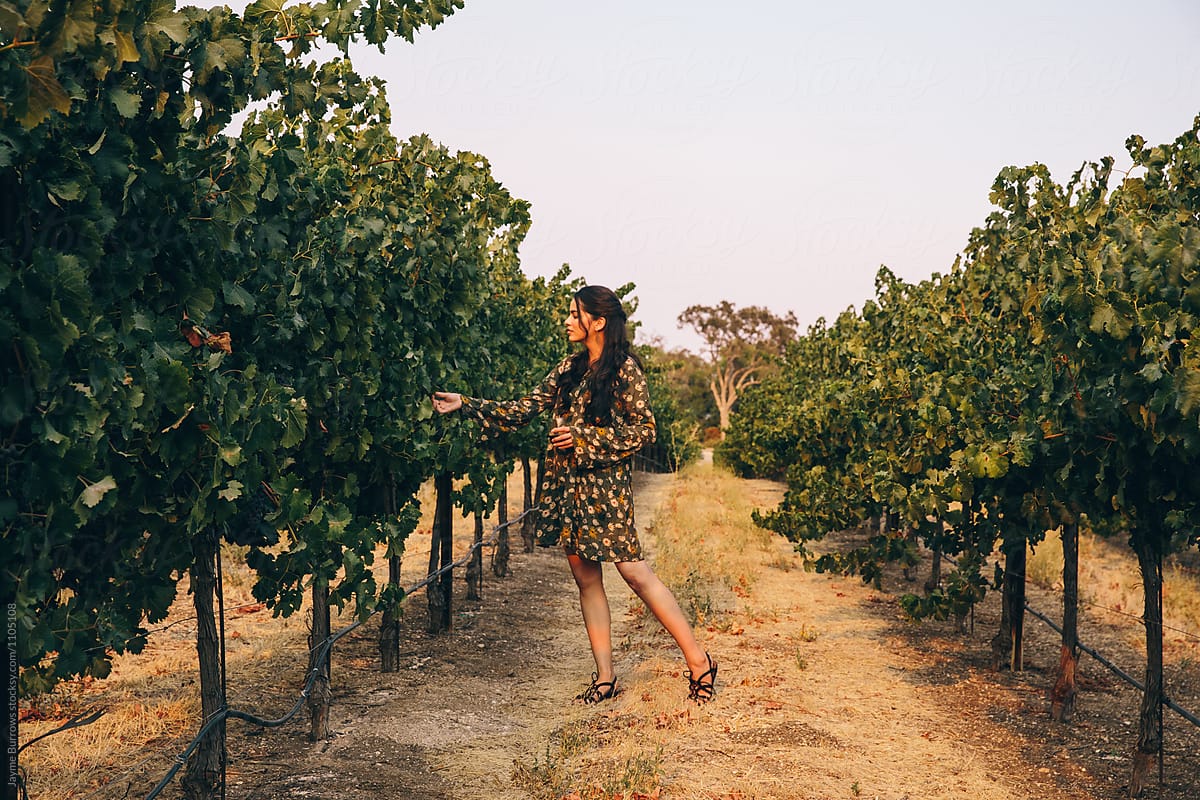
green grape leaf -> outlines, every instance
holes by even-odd
[[[240,481],[234,480],[227,481],[226,487],[217,492],[218,497],[231,502],[242,496],[243,485]]]
[[[234,467],[238,466],[242,462],[243,456],[242,448],[239,445],[230,444],[222,445],[218,450],[220,458],[227,464]]]
[[[248,312],[253,312],[255,305],[254,296],[238,285],[231,282],[227,281],[222,284],[223,295],[225,302],[237,307],[243,311]]]
[[[88,508],[93,508],[100,503],[105,494],[117,488],[117,484],[113,476],[109,475],[96,482],[91,484],[84,489],[79,496],[78,502]]]
[[[142,100],[141,96],[119,87],[112,89],[109,93],[109,99],[122,117],[129,118],[136,116],[141,105]]]
[[[32,129],[48,118],[52,111],[57,111],[62,114],[69,114],[71,107],[71,100],[56,77],[54,60],[48,55],[43,55],[31,62],[25,69],[28,86],[28,95],[24,111],[20,115],[20,121],[23,127]]]
[[[184,14],[176,10],[175,0],[153,0],[151,13],[145,25],[145,29],[148,34],[162,34],[177,44],[182,44],[188,40],[188,23]]]

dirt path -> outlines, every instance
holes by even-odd
[[[748,523],[751,510],[776,507],[783,489],[774,483],[737,480],[705,463],[681,476],[637,475],[638,519],[651,562],[701,620],[697,634],[720,663],[717,700],[700,709],[688,704],[680,653],[610,568],[606,569],[622,695],[595,708],[571,704],[593,670],[566,561],[557,550],[514,554],[509,578],[485,577],[483,603],[467,603],[458,575],[453,632],[433,638],[425,633],[427,600],[422,593],[406,604],[400,672],[378,673],[374,621],[339,642],[333,661],[332,739],[310,744],[304,717],[267,732],[231,721],[228,798],[245,798],[478,798],[555,800],[752,800],[812,798],[1114,800],[1124,796],[1140,695],[1088,657],[1081,662],[1079,706],[1073,726],[1049,723],[1045,696],[1057,668],[1059,641],[1049,627],[1027,620],[1024,672],[992,671],[988,643],[999,623],[996,592],[974,609],[974,632],[961,635],[950,622],[905,623],[893,596],[848,579],[805,572],[788,543]],[[110,679],[72,682],[38,704],[21,731],[30,738],[95,707],[107,712],[97,723],[41,741],[25,758],[33,798],[105,800],[141,796],[162,777],[195,730],[198,709],[193,612],[185,581],[168,622],[140,655],[118,656]],[[274,718],[292,705],[304,677],[306,612],[278,620],[250,596],[253,577],[231,547],[225,569],[231,706]],[[1138,608],[1117,597],[1087,602],[1080,622],[1087,641],[1135,676],[1143,669]],[[1200,798],[1200,730],[1169,714],[1165,720],[1165,785],[1146,792],[1159,800]],[[1200,708],[1199,648],[1180,628],[1173,628],[1167,691],[1188,710]],[[1089,556],[1089,588],[1119,587],[1137,568],[1093,541]],[[403,583],[412,584],[422,576],[429,542],[428,522],[410,538]],[[1052,614],[1062,601],[1056,590],[1029,585],[1030,606]],[[862,544],[862,531],[828,536],[827,546]],[[883,584],[896,592],[917,589],[894,569]],[[1173,602],[1186,602],[1189,578],[1175,576]],[[182,795],[174,784],[161,797],[172,800]],[[467,544],[461,525],[457,553]]]
[[[513,763],[550,765],[572,726],[587,726],[593,749],[616,757],[640,749],[653,752],[662,782],[662,798],[886,798],[890,800],[983,797],[991,799],[1100,797],[1083,768],[994,721],[996,711],[1022,702],[969,671],[946,681],[943,662],[958,656],[916,649],[878,597],[860,583],[801,572],[788,544],[776,538],[760,554],[760,567],[720,626],[700,632],[721,665],[718,699],[700,710],[686,704],[678,652],[617,577],[608,573],[619,674],[625,679],[625,693],[595,709],[570,703],[593,669],[577,608],[575,590],[561,553],[515,554],[510,578],[485,582],[483,604],[457,602],[455,631],[438,637],[425,635],[424,597],[416,598],[405,622],[402,671],[388,676],[376,672],[374,628],[348,642],[334,658],[335,703],[330,721],[335,737],[315,746],[304,740],[303,724],[259,736],[236,731],[231,748],[230,798],[525,798],[531,794],[513,787]],[[672,490],[671,476],[644,476],[636,489],[640,524],[645,529]],[[773,505],[779,487],[747,481],[762,507]]]
[[[587,683],[594,666],[586,644],[573,581],[560,551],[539,549],[530,554],[514,552],[510,577],[499,581],[486,572],[482,603],[468,603],[456,595],[455,630],[436,637],[425,634],[425,595],[415,598],[404,623],[401,672],[387,676],[376,671],[375,627],[360,636],[352,634],[334,661],[335,698],[331,716],[332,740],[319,746],[307,743],[300,725],[289,726],[286,733],[245,737],[241,754],[231,752],[230,795],[257,799],[295,797],[328,798],[398,798],[418,800],[526,797],[510,784],[514,759],[533,757],[556,729],[585,712],[569,702]],[[649,523],[672,476],[646,475],[638,480],[637,499],[640,526]],[[618,642],[633,596],[613,571],[606,578]],[[625,667],[618,653],[618,669]]]

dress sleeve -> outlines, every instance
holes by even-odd
[[[528,424],[540,413],[553,406],[556,397],[559,378],[564,370],[566,362],[562,362],[550,372],[538,387],[529,394],[519,399],[510,401],[499,401],[463,396],[463,411],[480,422],[483,429],[481,438],[485,440],[493,438],[501,433],[513,431]]]
[[[613,425],[609,427],[574,425],[570,428],[575,440],[576,465],[586,468],[615,463],[630,457],[644,446],[653,443],[656,437],[656,424],[650,405],[647,383],[642,370],[629,358],[620,370],[623,387],[613,402]]]

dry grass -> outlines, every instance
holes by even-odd
[[[541,800],[607,800],[668,797],[726,798],[735,794],[694,794],[676,784],[681,739],[689,739],[712,720],[706,709],[681,702],[687,685],[677,650],[639,603],[634,603],[627,616],[638,633],[627,635],[622,646],[637,649],[638,666],[623,679],[624,694],[597,713],[572,721],[554,733],[542,754],[529,761],[518,761],[512,774],[514,785]],[[795,559],[779,551],[777,541],[749,521],[756,493],[747,493],[747,482],[706,465],[696,465],[681,472],[643,539],[655,569],[693,621],[706,646],[720,638],[741,636],[747,625],[763,625],[780,618],[778,609],[760,606],[754,590],[765,564],[785,572],[796,567]],[[808,627],[787,642],[793,647],[792,668],[797,673],[808,667],[801,648],[816,636]],[[694,763],[697,753],[691,744],[685,744],[691,773],[707,769]],[[720,766],[712,766],[712,781],[720,782]],[[744,799],[760,796],[749,791],[735,795]]]
[[[199,702],[193,697],[159,697],[149,700],[138,699],[131,691],[110,692],[104,702],[111,708],[95,723],[45,740],[28,751],[33,757],[22,758],[23,766],[29,771],[31,796],[40,797],[70,797],[99,785],[101,772],[108,772],[118,764],[143,760],[145,748],[170,750],[180,731],[189,729],[199,714]],[[22,733],[32,737],[59,726],[63,719],[22,726]]]
[[[694,465],[684,471],[652,529],[656,572],[672,590],[680,604],[697,625],[720,624],[737,599],[749,596],[765,553],[775,553],[770,532],[747,523],[753,508],[745,491],[745,483],[724,472],[702,465]],[[786,560],[776,557],[773,563],[781,563],[787,568]]]
[[[907,651],[873,609],[879,598],[856,582],[804,573],[790,546],[749,522],[750,508],[776,503],[780,487],[740,480],[706,466],[696,466],[671,483],[653,526],[642,532],[656,570],[695,617],[702,642],[721,663],[717,698],[704,708],[685,703],[686,681],[678,651],[638,602],[614,619],[624,663],[622,696],[598,706],[560,710],[553,699],[570,691],[540,684],[512,688],[536,719],[511,738],[494,737],[496,773],[530,797],[552,800],[631,800],[666,797],[682,800],[750,800],[754,798],[917,796],[940,800],[963,796],[1063,798],[1014,760],[1011,782],[983,763],[1006,752],[1019,753],[1028,743],[1012,742],[980,716],[963,723],[950,687],[920,682],[939,656]],[[100,723],[40,742],[27,752],[34,797],[75,798],[156,752],[146,771],[155,781],[198,726],[194,632],[186,584],[168,621],[179,624],[154,636],[145,655],[119,658],[110,679],[66,685],[39,704],[53,719],[23,723],[23,741],[93,704],[110,709]],[[226,606],[248,605],[228,615],[231,706],[271,712],[291,687],[299,689],[306,645],[306,612],[281,621],[253,605],[250,573],[239,562],[240,550],[226,548]],[[1136,567],[1115,544],[1088,540],[1082,546],[1084,597],[1090,602],[1141,613]],[[1167,573],[1167,624],[1193,631],[1200,629],[1194,577],[1172,567]],[[408,541],[403,581],[415,580],[428,565],[429,515]],[[1057,540],[1042,544],[1030,562],[1030,573],[1054,580]],[[480,750],[463,748],[437,756],[446,764],[481,758]],[[470,522],[456,516],[457,553],[468,545]],[[972,676],[963,685],[976,686],[990,704],[998,692]],[[520,476],[513,476],[510,506],[519,505]],[[938,786],[927,785],[932,773],[953,775]],[[387,564],[379,557],[375,575],[385,577]],[[106,796],[122,796],[120,781]]]
[[[101,709],[105,712],[97,722],[49,737],[28,748],[21,756],[31,795],[42,800],[64,800],[81,797],[107,784],[124,786],[130,778],[139,778],[133,790],[164,775],[173,760],[199,728],[200,706],[195,640],[196,629],[188,578],[183,576],[169,616],[157,626],[142,654],[115,656],[111,673],[105,680],[86,679],[62,683],[54,692],[23,702],[19,741],[23,743],[58,727],[86,710]],[[225,544],[222,549],[226,614],[227,669],[231,706],[274,717],[285,708],[264,708],[264,687],[274,692],[296,690],[285,701],[288,706],[300,690],[305,667],[310,611],[308,602],[291,618],[278,619],[251,595],[255,574],[244,564],[248,548]],[[427,569],[433,505],[432,486],[422,486],[419,495],[424,513],[405,550],[402,580],[407,586],[420,579]],[[456,517],[456,557],[470,545],[470,522]],[[388,568],[383,547],[379,547],[372,568],[378,582],[387,581]],[[510,508],[520,504],[521,483],[519,470],[510,477]],[[340,614],[334,609],[335,629],[354,620],[354,608],[346,607]],[[514,549],[520,547],[518,531],[512,531]]]
[[[887,621],[871,609],[881,598],[856,582],[803,572],[789,544],[755,527],[749,519],[751,507],[777,502],[781,487],[747,482],[702,465],[685,472],[671,488],[645,542],[656,571],[702,620],[697,633],[721,666],[715,700],[700,708],[685,701],[685,672],[673,642],[636,605],[615,632],[627,631],[620,650],[637,650],[623,676],[625,693],[560,727],[534,759],[519,760],[512,779],[534,797],[549,800],[608,800],[655,797],[691,800],[771,800],[844,797],[1005,798],[1062,798],[1047,776],[1005,756],[1026,746],[977,715],[965,723],[952,686],[927,683],[922,676],[937,673],[942,654],[913,653],[899,644]]]
[[[558,730],[547,744],[544,757],[535,757],[530,764],[515,763],[512,775],[513,785],[526,792],[532,800],[607,800],[614,797],[639,798],[657,798],[661,790],[662,749],[648,751],[640,747],[632,747],[629,741],[615,741],[604,733],[612,719],[601,724],[591,721],[575,721]],[[581,768],[588,775],[581,785]]]
[[[1083,530],[1079,542],[1079,577],[1081,613],[1093,620],[1128,630],[1128,640],[1133,648],[1144,649],[1144,632],[1140,622],[1144,605],[1141,577],[1136,558],[1124,542],[1108,540]],[[1163,610],[1165,627],[1166,658],[1193,659],[1200,653],[1200,583],[1194,571],[1169,558],[1163,568]],[[1061,591],[1063,562],[1060,535],[1056,532],[1048,532],[1046,538],[1028,557],[1027,574],[1032,582],[1044,588]]]
[[[192,600],[184,577],[170,613],[141,654],[115,656],[111,673],[105,680],[86,679],[62,683],[55,691],[24,703],[27,718],[19,729],[22,742],[60,726],[69,718],[91,708],[105,711],[97,722],[58,734],[36,743],[22,754],[22,765],[27,771],[31,795],[47,800],[76,797],[124,777],[131,769],[143,764],[152,776],[164,774],[173,759],[199,727],[200,709]],[[285,620],[276,619],[249,593],[253,578],[244,561],[245,549],[226,545],[223,550],[225,586],[227,654],[231,704],[256,708],[261,693],[253,687],[273,684],[306,651],[304,615]]]

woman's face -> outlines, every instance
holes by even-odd
[[[566,333],[570,342],[577,343],[585,342],[591,334],[600,335],[600,331],[596,329],[595,319],[580,306],[577,300],[572,298],[569,311],[565,323]]]

